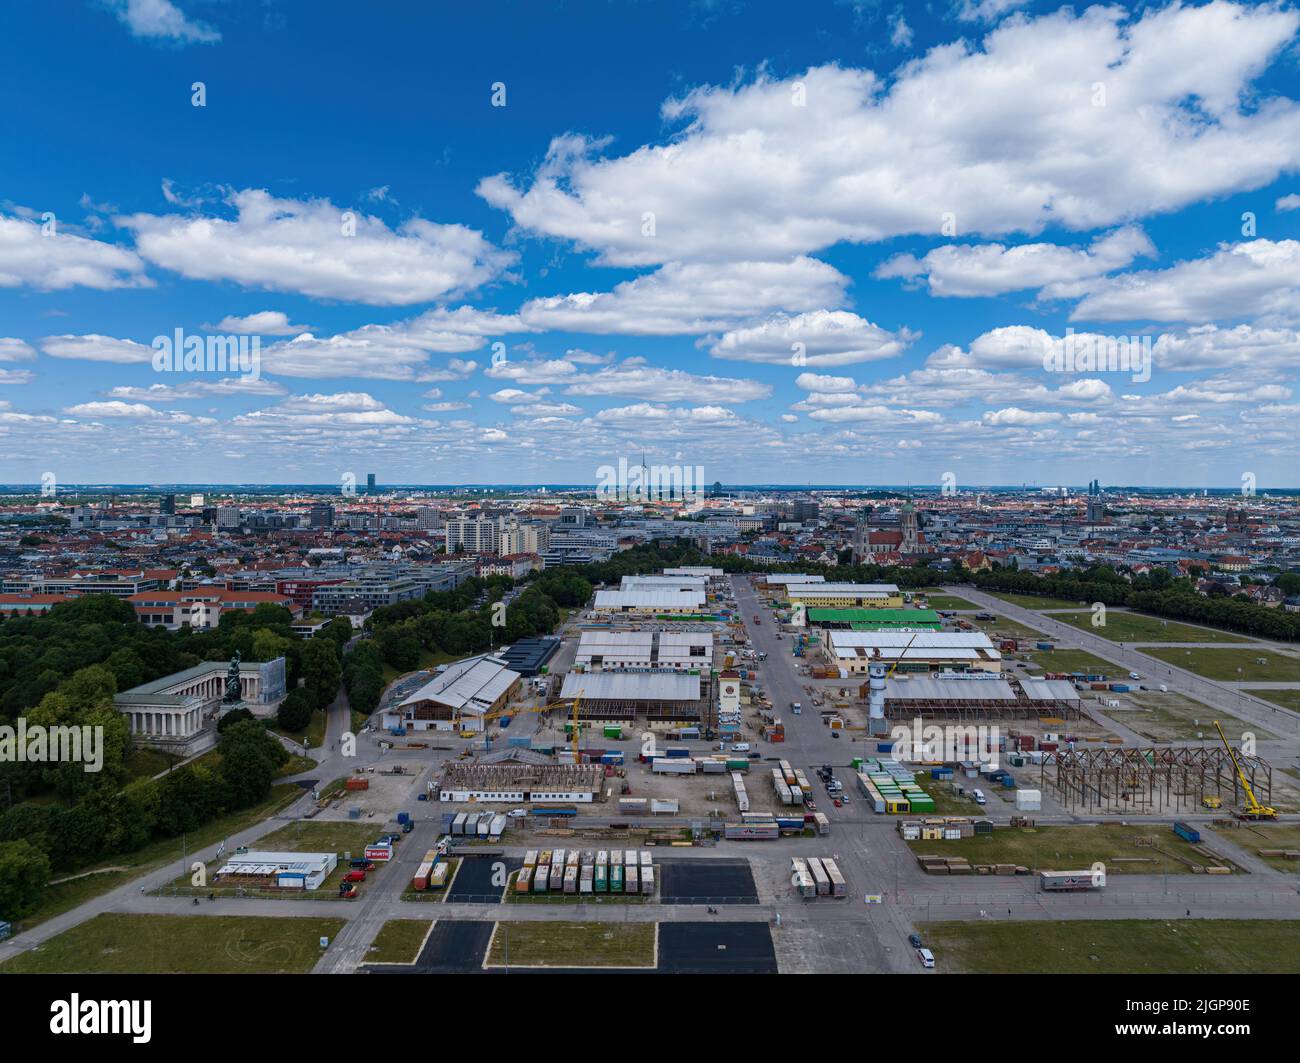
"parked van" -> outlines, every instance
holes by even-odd
[[[981,789],[972,789],[971,794],[972,798],[978,805],[986,805],[986,798]]]
[[[737,743],[732,745],[732,752],[742,753],[743,752],[749,752],[751,747],[749,743]]]
[[[921,963],[924,968],[934,968],[935,964],[934,956],[930,950],[926,948],[917,948],[916,953]]]
[[[797,702],[793,702],[791,705],[791,710],[793,715],[801,715],[801,703]]]

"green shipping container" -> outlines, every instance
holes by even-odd
[[[604,738],[622,739],[622,728],[619,726],[606,725],[603,730]]]

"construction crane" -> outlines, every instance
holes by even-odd
[[[1238,817],[1245,820],[1277,819],[1279,813],[1274,809],[1260,804],[1245,774],[1242,769],[1235,753],[1218,721],[1214,720],[1214,724],[1231,759],[1238,778],[1243,788],[1247,801],[1247,805],[1244,811],[1237,813]]]

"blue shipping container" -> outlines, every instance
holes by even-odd
[[[1199,832],[1194,828],[1187,824],[1182,822],[1175,822],[1173,826],[1173,832],[1191,844],[1198,844],[1201,839]]]
[[[665,756],[671,758],[686,758],[690,756],[690,750],[686,747],[668,747],[665,751]]]
[[[882,753],[891,753],[893,748],[893,742],[882,742],[877,744],[877,752]]]

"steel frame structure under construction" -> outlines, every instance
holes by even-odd
[[[1078,720],[1082,715],[1077,703],[1054,700],[1033,700],[1025,698],[1005,699],[905,699],[887,698],[885,705],[886,718],[892,720],[909,720],[915,717],[955,720],[1024,720],[1036,718],[1055,718],[1063,720]]]
[[[1237,804],[1244,795],[1231,759],[1225,749],[1198,747],[1105,748],[1045,751],[1040,768],[1040,787],[1052,791],[1069,811],[1129,812],[1185,812],[1201,809],[1204,797],[1213,796]],[[1238,752],[1238,760],[1256,794],[1266,804],[1271,794],[1272,768],[1264,759]]]

